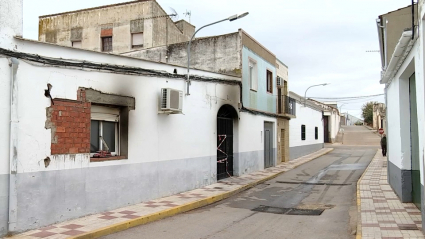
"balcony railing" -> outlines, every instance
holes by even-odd
[[[282,96],[278,95],[278,114],[289,114],[295,116],[296,116],[296,100],[288,96]]]

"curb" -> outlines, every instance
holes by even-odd
[[[76,236],[69,238],[76,239],[90,239],[97,238],[103,236],[126,230],[130,228],[145,224],[159,220],[169,217],[192,210],[212,204],[230,197],[241,192],[249,189],[257,185],[274,178],[288,171],[283,171],[262,179],[243,186],[239,188],[232,191],[223,193],[218,195],[192,202],[159,212],[154,213],[134,219],[129,220],[125,222],[118,223]],[[328,148],[329,150],[314,156],[309,160],[303,163],[292,168],[291,170],[296,168],[304,164],[324,155],[329,153],[335,149],[332,148]]]
[[[362,238],[362,234],[361,217],[361,207],[360,188],[360,183],[367,171],[370,165],[370,162],[368,166],[365,170],[357,182],[357,193],[356,191],[357,199],[357,211],[358,213],[357,222],[356,239],[360,239]],[[378,148],[377,153],[379,153],[379,149]]]

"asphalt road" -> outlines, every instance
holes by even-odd
[[[199,238],[319,238],[355,238],[355,233],[357,216],[356,197],[356,183],[359,178],[375,154],[379,143],[379,137],[362,126],[345,127],[344,141],[354,145],[328,146],[336,149],[330,153],[283,174],[254,188],[212,205],[149,224],[140,226],[121,232],[104,237],[109,239],[116,238],[154,238],[169,239],[182,238],[186,239]],[[316,213],[323,210],[322,215],[289,215],[294,214]]]

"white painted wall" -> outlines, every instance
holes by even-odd
[[[306,145],[319,144],[324,142],[324,134],[322,116],[322,112],[311,108],[307,105],[305,108],[300,102],[297,101],[296,106],[296,118],[294,118],[289,121],[289,147],[304,146]],[[306,125],[306,140],[301,140],[301,125]],[[315,138],[315,127],[318,127],[318,131],[319,135],[317,141]]]
[[[177,159],[202,157],[216,155],[216,116],[221,104],[231,104],[236,108],[239,101],[239,86],[231,86],[219,84],[193,82],[191,88],[191,95],[184,98],[183,109],[184,115],[157,115],[159,94],[161,88],[170,88],[183,90],[185,85],[183,80],[123,75],[46,67],[34,66],[21,60],[18,71],[19,93],[19,146],[19,161],[18,172],[28,172],[111,165],[120,164],[128,164]],[[46,117],[46,109],[50,104],[48,99],[44,97],[43,92],[48,82],[53,85],[52,94],[54,98],[76,99],[78,87],[92,88],[103,92],[136,97],[136,110],[130,111],[129,128],[129,160],[94,163],[89,163],[89,155],[78,155],[75,160],[71,160],[70,155],[54,156],[48,169],[44,167],[43,160],[46,156],[50,156],[51,131],[44,128]],[[127,65],[137,65],[147,68],[164,69],[171,72],[174,67],[134,59],[60,47],[51,45],[24,41],[21,50],[29,52],[43,52],[45,55],[78,59],[85,53],[84,59],[97,61],[102,55],[105,63]],[[240,150],[263,150],[260,139],[264,118],[255,116],[241,119],[240,126],[251,128],[241,135],[240,139],[250,139],[241,144]],[[8,74],[7,61],[2,60],[2,72]],[[205,75],[231,79],[238,79],[210,73],[202,73]],[[6,101],[8,95],[6,90],[3,95]],[[2,115],[2,121],[6,122],[7,118]],[[178,72],[183,72],[183,68],[179,68]],[[207,137],[198,137],[201,135],[210,135]],[[9,87],[1,87],[3,91]],[[193,71],[194,75],[201,72]]]
[[[14,48],[13,40],[10,36],[17,36],[15,35],[22,36],[23,34],[23,11],[22,4],[23,0],[0,0],[0,47],[10,49]]]

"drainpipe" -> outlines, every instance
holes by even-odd
[[[10,119],[9,142],[9,165],[10,169],[9,176],[9,201],[8,206],[9,206],[8,229],[8,234],[16,232],[17,224],[17,165],[18,151],[17,153],[18,145],[18,86],[16,76],[18,68],[19,62],[16,58],[9,58],[9,65],[11,68],[10,93]]]

